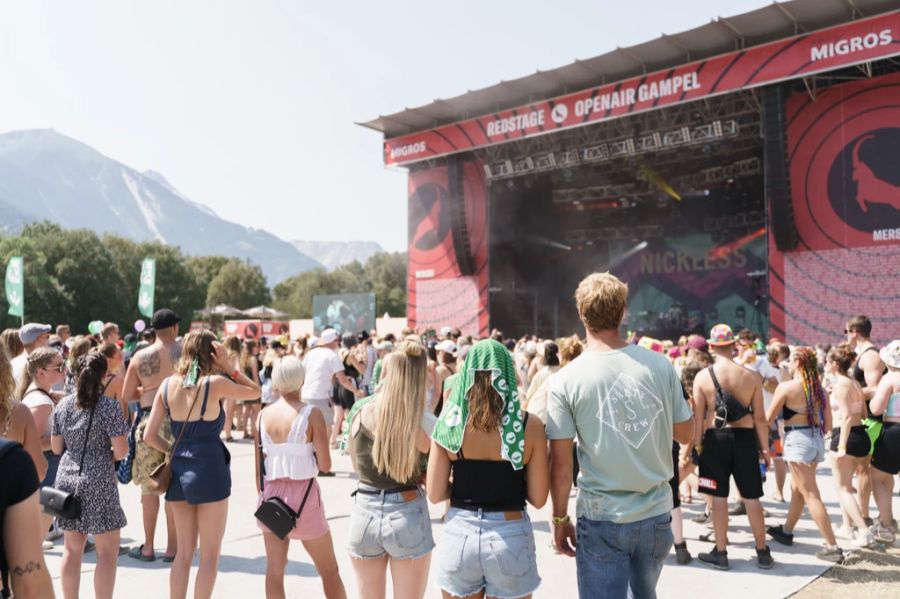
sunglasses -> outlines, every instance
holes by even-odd
[[[49,371],[55,371],[59,373],[60,373],[64,372],[65,368],[65,367],[64,363],[61,363],[55,366],[49,366],[45,368],[44,369],[44,370]]]

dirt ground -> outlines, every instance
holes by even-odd
[[[892,547],[883,552],[866,550],[855,553],[842,564],[836,566],[791,597],[795,599],[856,599],[872,597],[900,597],[900,548]]]

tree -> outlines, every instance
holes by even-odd
[[[313,296],[349,293],[375,293],[377,305],[376,313],[380,315],[386,312],[397,317],[406,313],[407,293],[407,282],[406,275],[407,267],[406,254],[381,252],[371,257],[363,267],[357,260],[340,267],[329,273],[322,268],[300,274],[290,278],[275,286],[273,293],[276,308],[299,318],[312,318],[312,306]]]
[[[261,267],[235,259],[230,259],[219,270],[210,283],[207,294],[206,303],[211,306],[223,303],[242,309],[246,309],[258,305],[270,303],[271,299]]]

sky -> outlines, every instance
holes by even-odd
[[[31,0],[0,3],[0,132],[36,128],[54,128],[133,168],[159,171],[186,196],[213,208],[222,218],[270,231],[287,240],[374,240],[390,251],[406,249],[406,173],[401,169],[383,168],[380,135],[354,123],[572,62],[704,24],[716,16],[731,16],[770,4],[770,0],[552,0],[457,0],[453,2],[366,0],[316,2],[309,0]]]

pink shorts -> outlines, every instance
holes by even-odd
[[[319,486],[315,479],[305,480],[297,480],[282,478],[271,481],[266,481],[264,491],[258,502],[258,506],[264,500],[274,497],[278,497],[294,510],[298,510],[308,485],[312,484],[310,491],[302,512],[288,538],[298,540],[310,540],[317,539],[330,531],[322,504]],[[263,525],[257,520],[257,526],[265,533],[273,534]]]

